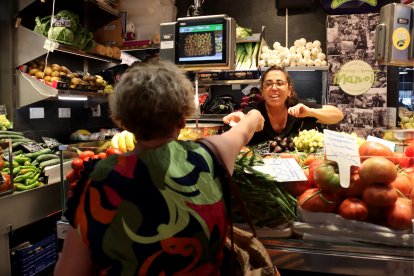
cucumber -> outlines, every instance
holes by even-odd
[[[42,170],[46,167],[49,166],[60,164],[60,158],[56,158],[58,159],[53,159],[41,162],[39,165],[39,169]]]
[[[40,163],[44,161],[50,160],[53,159],[57,159],[60,157],[54,154],[50,153],[48,154],[43,154],[38,156],[35,160],[36,161]]]
[[[23,136],[25,135],[21,132],[13,131],[0,131],[0,135],[16,135]]]

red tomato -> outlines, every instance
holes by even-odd
[[[8,174],[1,174],[0,188],[0,192],[2,192],[7,191],[10,187],[11,182],[10,177],[10,175]]]
[[[395,203],[398,198],[398,194],[396,190],[391,186],[386,186],[379,184],[373,184],[366,187],[364,191],[362,196],[363,200],[366,204],[370,206],[385,207],[391,206]]]
[[[394,161],[395,165],[397,165],[401,168],[405,168],[409,167],[409,163],[410,163],[409,157],[407,157],[404,153],[400,152],[394,152]]]
[[[294,196],[297,196],[301,194],[308,189],[311,188],[309,180],[305,180],[307,181],[301,181],[283,182],[283,184],[282,184],[285,190],[289,193]],[[308,169],[304,169],[303,171],[306,177],[309,179],[309,171]]]
[[[370,157],[379,156],[385,157],[393,162],[393,152],[387,147],[378,142],[368,141],[360,145],[359,149],[359,153],[361,158],[361,162],[363,162]]]
[[[123,153],[120,149],[112,148],[108,148],[106,151],[106,155],[108,156],[112,155],[117,154],[119,155]]]
[[[65,176],[67,181],[70,181],[68,182],[72,183],[78,180],[79,178],[79,174],[73,169],[68,172],[67,172]]]
[[[315,154],[309,154],[303,162],[303,165],[308,166],[316,159],[317,159]]]
[[[375,224],[387,226],[385,214],[387,213],[390,208],[391,207],[387,207],[369,206],[368,204],[368,216],[367,221]]]
[[[389,226],[396,229],[401,230],[410,229],[412,226],[413,213],[412,206],[412,201],[408,199],[402,198],[398,198],[394,205],[390,208],[386,215],[386,220]]]
[[[387,185],[391,184],[395,180],[397,176],[397,169],[395,165],[389,160],[382,157],[371,157],[373,158],[366,159],[361,165],[359,170],[360,180],[366,184],[381,183]]]
[[[361,200],[356,198],[345,198],[339,206],[338,210],[338,214],[344,218],[347,219],[362,221],[365,221],[368,215],[368,208],[366,204]]]
[[[316,167],[324,161],[325,160],[319,159],[315,159],[309,163],[309,182],[312,187],[316,187],[316,184],[314,180],[314,171]]]
[[[413,186],[413,185],[408,177],[408,176],[402,174],[398,174],[397,178],[391,183],[391,185],[405,196],[408,197],[410,196]]]
[[[4,166],[4,161],[2,157],[0,155],[0,171],[3,170]]]
[[[345,189],[345,197],[358,197],[358,198],[362,196],[363,192],[366,187],[365,183],[360,180],[359,172],[357,170],[355,173],[351,174],[350,179],[350,185],[349,187]]]
[[[71,165],[72,169],[78,172],[82,171],[84,167],[84,166],[83,162],[85,161],[79,158],[75,158],[74,160],[73,158]]]
[[[405,155],[408,157],[414,158],[414,144],[413,144],[409,145],[409,146],[405,148]]]
[[[101,152],[97,154],[98,158],[101,159],[105,159],[107,156],[108,155],[104,152]]]
[[[308,211],[317,212],[334,212],[337,206],[338,198],[334,195],[327,193],[323,192],[318,188],[310,188],[301,194],[298,198],[298,205],[302,208]]]
[[[94,157],[95,153],[93,151],[89,150],[86,150],[79,153],[79,158],[85,161],[89,159]]]

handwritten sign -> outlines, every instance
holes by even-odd
[[[48,148],[54,148],[60,145],[61,143],[56,140],[56,139],[48,137],[42,137],[43,141],[44,141]]]
[[[39,144],[38,143],[34,141],[29,141],[31,142],[22,143],[21,145],[30,152],[36,152],[44,149],[44,147]]]
[[[324,148],[326,159],[334,161],[338,163],[339,172],[340,180],[340,185],[344,188],[348,188],[350,184],[350,166],[360,166],[360,160],[356,138],[347,134],[337,132],[324,129]]]
[[[306,175],[305,175],[297,162],[294,158],[267,158],[263,160],[265,165],[259,166],[252,166],[256,170],[268,174],[275,178],[275,180],[279,182],[302,181],[306,181],[307,179]]]
[[[369,135],[366,140],[366,141],[370,141],[379,143],[389,148],[390,150],[394,152],[395,150],[395,143],[389,141],[384,139],[379,138],[372,136]]]

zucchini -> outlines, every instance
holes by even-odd
[[[54,154],[50,153],[48,154],[43,154],[37,157],[35,160],[36,161],[40,163],[44,161],[50,160],[53,159],[57,159],[60,157]]]
[[[48,154],[52,153],[51,149],[47,148],[45,149],[43,149],[36,152],[26,154],[25,156],[31,158],[29,159],[34,160],[39,156],[43,154]]]
[[[53,159],[41,162],[39,165],[39,169],[42,170],[46,167],[49,166],[60,164],[60,158],[56,158],[58,159]]]
[[[24,137],[20,135],[4,134],[0,134],[0,139],[20,139]]]
[[[16,135],[23,136],[25,135],[21,132],[13,131],[0,131],[0,135]]]

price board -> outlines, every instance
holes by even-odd
[[[22,143],[21,146],[22,146],[30,152],[36,152],[44,149],[44,147],[35,141],[30,141],[28,142]]]

